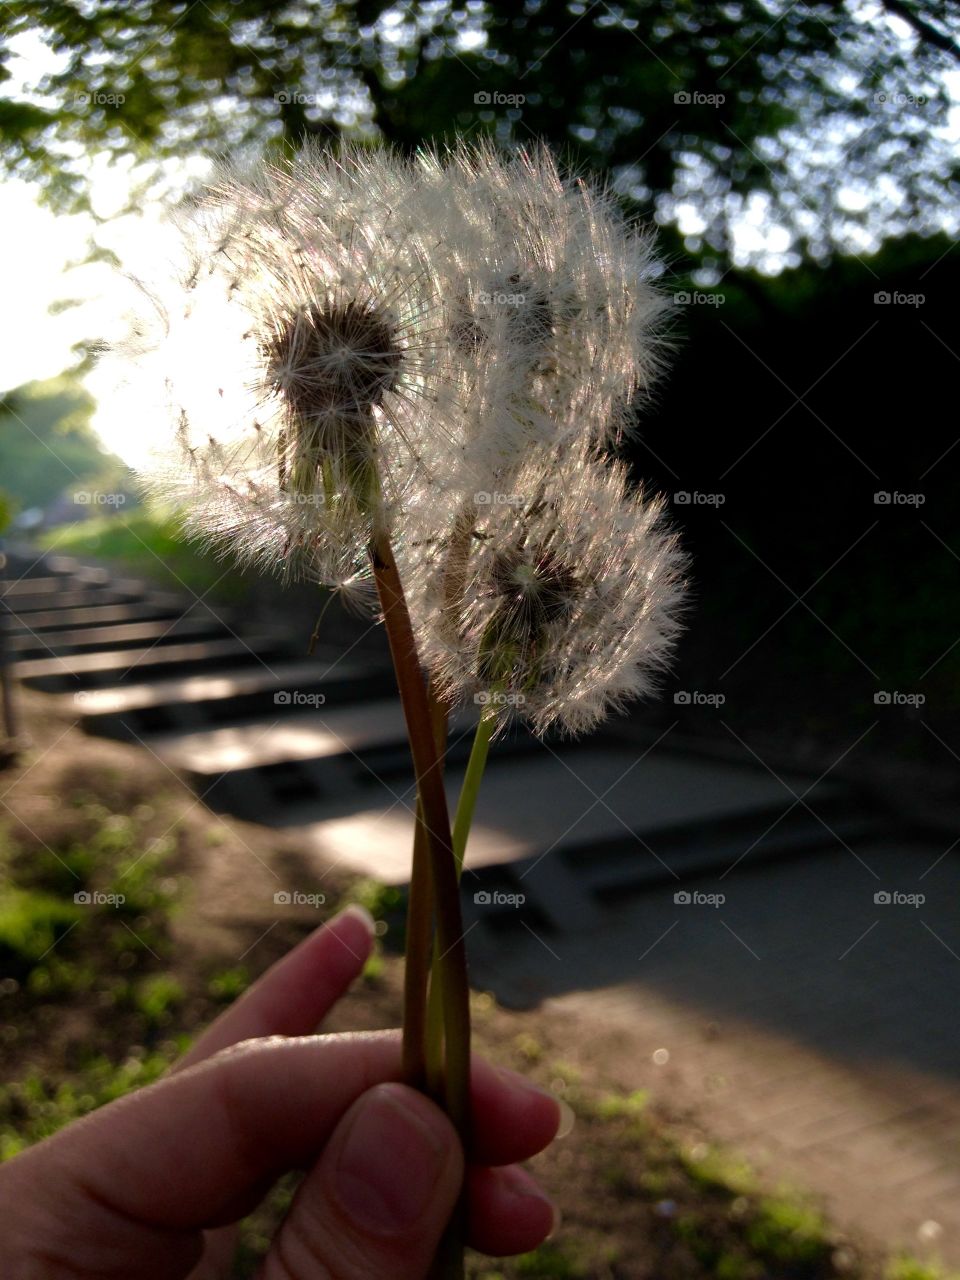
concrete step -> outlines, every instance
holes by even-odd
[[[0,599],[16,596],[40,596],[82,585],[80,581],[73,583],[69,577],[59,576],[11,577],[8,568],[8,576],[0,581]]]
[[[268,661],[249,648],[247,666],[238,671],[220,671],[63,695],[80,713],[85,731],[115,738],[141,737],[166,730],[196,728],[257,718],[249,736],[257,736],[266,718],[287,721],[311,706],[327,708],[365,700],[390,691],[393,682],[390,667],[377,668],[360,661],[341,658],[333,654],[300,661]]]
[[[129,590],[106,588],[96,588],[72,590],[69,583],[59,591],[0,595],[0,613],[5,612],[13,618],[23,617],[27,624],[32,624],[32,619],[41,613],[70,609],[84,609],[98,606],[141,602],[144,594],[139,589]]]
[[[86,564],[74,557],[55,553],[48,553],[41,563],[42,571],[56,576],[67,575],[75,576],[87,582],[108,582],[111,577],[110,571],[103,567],[97,567]]]
[[[152,600],[129,604],[114,604],[99,606],[45,610],[30,614],[21,620],[15,616],[8,622],[7,627],[12,637],[26,630],[34,632],[44,632],[138,622],[166,618],[173,619],[184,613],[186,606],[182,599],[175,597],[159,597]]]
[[[49,693],[74,692],[81,689],[97,689],[142,682],[147,679],[168,677],[173,670],[179,677],[248,666],[252,660],[252,654],[271,663],[292,657],[287,640],[276,636],[249,636],[242,639],[231,638],[185,643],[165,643],[143,648],[123,648],[22,661],[15,664],[14,674],[24,685]]]
[[[101,626],[72,630],[53,630],[34,634],[30,631],[12,632],[6,638],[7,647],[15,660],[49,658],[55,655],[66,655],[95,650],[113,650],[126,646],[134,647],[147,643],[159,645],[176,643],[187,637],[221,639],[229,635],[226,625],[211,617],[187,615],[189,616],[110,626]]]
[[[85,581],[97,580],[103,582],[107,581],[110,575],[106,569],[87,566],[74,558],[47,552],[39,552],[30,546],[7,547],[4,577],[17,580],[52,578],[59,580],[73,576],[82,576]]]
[[[463,905],[468,918],[497,928],[530,926],[568,930],[598,927],[602,902],[665,883],[681,891],[685,877],[707,871],[719,876],[743,854],[742,867],[767,859],[833,848],[847,858],[840,842],[807,812],[772,778],[748,768],[693,761],[664,752],[644,758],[621,750],[547,749],[499,761],[495,743],[467,852]],[[381,794],[358,811],[354,797],[335,811],[329,798],[291,806],[284,816],[323,863],[338,862],[392,884],[408,881],[413,802],[412,790],[387,779],[367,788]],[[855,820],[844,788],[823,782],[807,798],[840,837],[861,838],[869,825]],[[451,768],[447,784],[451,807],[460,791],[461,775]],[[786,778],[800,793],[808,784]]]
[[[151,739],[150,747],[170,765],[197,777],[214,777],[228,771],[250,770],[305,760],[318,760],[371,747],[404,743],[404,722],[398,698],[393,697],[351,706],[329,707],[325,704],[313,709],[232,726],[200,732],[159,735]]]
[[[315,709],[198,733],[158,735],[150,738],[150,746],[164,761],[188,774],[207,805],[219,811],[277,826],[298,825],[316,818],[319,807],[326,814],[368,807],[371,793],[403,794],[412,787],[412,768],[400,704],[395,694],[365,702],[342,702],[330,691],[327,702]],[[452,721],[446,764],[464,764],[472,736],[472,718],[466,714]]]

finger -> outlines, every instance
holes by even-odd
[[[372,919],[363,907],[351,905],[313,933],[264,973],[258,981],[211,1025],[173,1070],[183,1070],[240,1041],[270,1035],[300,1036],[314,1032],[322,1019],[342,996],[361,971],[370,951],[374,931]]]
[[[323,1155],[302,1183],[262,1269],[261,1280],[312,1280],[316,1276],[350,1276],[352,1280],[423,1280],[459,1194],[464,1173],[461,1146],[450,1121],[433,1102],[403,1084],[379,1085],[356,1101],[339,1123]]]
[[[559,1212],[529,1173],[515,1165],[502,1168],[471,1167],[467,1172],[469,1200],[469,1242],[476,1249],[491,1256],[503,1256],[527,1252],[534,1249],[553,1234],[559,1224]]]
[[[71,1257],[99,1275],[182,1276],[172,1260],[200,1247],[190,1233],[236,1220],[249,1208],[265,1184],[287,1169],[312,1164],[344,1113],[368,1088],[400,1077],[400,1040],[394,1032],[248,1041],[104,1107],[0,1167],[0,1206],[27,1202],[42,1220],[40,1234],[72,1251]],[[474,1069],[475,1105],[479,1105],[476,1150],[490,1153],[483,1163],[503,1163],[514,1152],[546,1143],[556,1127],[559,1110],[554,1100],[516,1084],[478,1059]],[[77,1239],[76,1221],[90,1218],[110,1216],[111,1226]],[[157,1235],[166,1231],[166,1253],[158,1254]],[[527,1101],[503,1099],[501,1093],[519,1092]],[[533,1107],[535,1122],[524,1125],[525,1108]],[[503,1131],[505,1123],[526,1134]]]
[[[53,1143],[96,1146],[100,1154],[85,1176],[87,1186],[127,1215],[170,1226],[212,1225],[228,1219],[233,1202],[278,1172],[312,1161],[347,1108],[369,1087],[400,1078],[400,1042],[395,1032],[264,1039],[241,1043],[194,1067],[102,1108],[54,1137]],[[476,1136],[470,1157],[483,1164],[502,1164],[529,1157],[548,1143],[560,1118],[557,1101],[528,1087],[523,1079],[477,1059],[472,1073]]]
[[[171,1070],[179,1071],[211,1056],[220,1050],[248,1038],[272,1034],[300,1035],[313,1031],[359,973],[368,955],[375,924],[366,909],[353,904],[309,936],[286,957],[274,965],[200,1037],[191,1049]],[[236,1248],[237,1228],[232,1226],[206,1233],[203,1262],[191,1276],[191,1280],[210,1280],[226,1274]]]
[[[475,1056],[472,1061],[471,1074],[472,1109],[475,1116],[469,1155],[470,1161],[487,1166],[509,1165],[528,1159],[547,1147],[556,1135],[562,1118],[560,1105],[556,1098],[509,1068],[495,1066],[484,1059]]]

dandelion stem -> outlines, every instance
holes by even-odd
[[[476,729],[469,759],[456,810],[453,831],[453,849],[458,880],[461,876],[467,843],[476,807],[480,787],[486,766],[491,738],[496,724],[496,715],[485,707]]]
[[[461,878],[466,849],[489,751],[490,742],[496,723],[496,717],[488,708],[484,708],[475,732],[467,767],[458,800],[453,829],[453,851],[458,882]],[[442,986],[438,947],[434,945],[426,1026],[426,1064],[428,1085],[442,1078],[443,1054],[443,1019]]]
[[[432,890],[429,845],[421,801],[418,796],[412,859],[411,879],[407,906],[402,1029],[402,1070],[405,1081],[413,1087],[437,1097],[436,1081],[428,1082],[426,1051],[426,1008],[428,969],[428,957],[433,947]]]
[[[467,1143],[470,1051],[469,995],[459,890],[441,763],[425,682],[419,665],[413,632],[400,577],[388,537],[381,532],[375,535],[369,551],[397,679],[413,760],[422,812],[423,841],[427,846],[431,882],[436,905],[437,944],[440,954],[444,1022],[446,1037],[444,1096],[446,1110],[463,1141]],[[428,967],[429,940],[426,955],[416,954],[413,962]],[[416,974],[417,985],[426,978]]]

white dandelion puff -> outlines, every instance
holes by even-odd
[[[455,388],[444,339],[439,336],[440,283],[419,238],[409,235],[409,207],[418,185],[412,165],[387,153],[330,155],[312,147],[288,165],[268,167],[254,178],[227,168],[181,220],[185,261],[170,279],[147,285],[156,315],[120,352],[123,375],[148,421],[139,424],[171,442],[143,468],[147,488],[179,509],[187,530],[245,561],[334,584],[352,580],[375,526],[388,529],[428,446],[435,451]]]
[[[580,177],[562,177],[553,156],[545,147],[504,155],[492,147],[461,145],[448,155],[428,154],[420,159],[424,185],[417,202],[421,228],[435,227],[431,257],[444,284],[447,333],[465,390],[457,403],[464,417],[450,424],[453,446],[446,454],[451,488],[478,489],[487,478],[505,479],[535,445],[557,446],[574,441],[587,449],[604,448],[620,440],[630,423],[629,405],[648,390],[667,350],[662,323],[669,307],[654,281],[657,266],[649,234],[629,225],[609,191]]]
[[[571,734],[584,733],[630,700],[654,693],[680,628],[685,558],[666,521],[663,499],[628,493],[624,468],[585,462],[560,467],[542,456],[529,462],[517,478],[517,493],[472,508],[471,519],[444,537],[412,539],[401,560],[421,652],[439,691],[452,702],[474,699],[503,721],[520,716],[539,734],[554,726]]]

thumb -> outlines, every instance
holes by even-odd
[[[352,1280],[423,1280],[461,1190],[464,1166],[461,1146],[451,1123],[435,1104],[405,1085],[384,1082],[359,1097],[341,1119],[317,1163],[301,1185],[260,1274],[260,1280],[311,1280],[318,1275],[348,1277]]]

